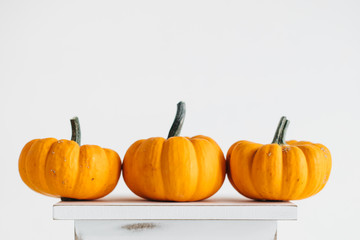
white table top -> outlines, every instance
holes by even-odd
[[[62,201],[53,206],[53,218],[57,220],[73,220],[98,219],[109,220],[113,219],[124,220],[297,220],[297,205],[290,202],[260,202],[238,197],[213,197],[209,199],[197,202],[161,202],[149,201],[136,197],[107,197],[102,199],[93,201],[71,201],[66,202]]]

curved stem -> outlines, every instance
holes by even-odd
[[[290,121],[288,120],[286,120],[281,132],[279,142],[280,145],[285,145],[286,143],[285,138],[288,127],[290,123]]]
[[[168,139],[174,136],[178,136],[180,134],[184,120],[185,117],[186,107],[184,102],[180,101],[177,105],[177,110],[175,118],[168,135]]]
[[[80,125],[78,117],[72,117],[74,118],[70,119],[72,132],[71,140],[77,142],[80,146],[81,144],[81,136]]]
[[[281,133],[285,123],[287,120],[285,116],[282,116],[280,120],[275,133],[272,143],[274,143],[279,144]]]

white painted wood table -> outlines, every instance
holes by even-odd
[[[225,238],[229,240],[235,239],[254,240],[272,240],[277,238],[277,220],[297,220],[297,206],[290,202],[258,202],[241,198],[212,198],[199,202],[180,203],[170,202],[153,202],[135,198],[106,198],[101,200],[89,201],[59,202],[53,206],[53,220],[74,220],[75,240],[125,240],[132,239],[136,240],[149,239],[161,240],[166,239],[208,239],[220,239]]]

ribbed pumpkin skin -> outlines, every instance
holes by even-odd
[[[326,184],[329,178],[331,169],[331,157],[330,152],[324,145],[307,142],[288,141],[286,145],[272,144],[263,145],[246,141],[239,141],[232,145],[227,154],[228,178],[235,189],[243,195],[251,199],[264,200],[300,200],[314,195],[320,191]]]
[[[79,146],[75,141],[67,140],[58,140],[54,138],[47,138],[43,139],[36,139],[29,142],[24,146],[19,158],[19,169],[20,175],[25,184],[33,190],[44,195],[55,197],[62,197],[78,199],[95,199],[100,198],[110,193],[115,187],[120,176],[121,168],[121,161],[119,156],[115,151],[97,146],[93,145],[87,145]]]
[[[150,200],[167,201],[196,201],[208,198],[218,191],[222,185],[226,174],[224,155],[220,148],[215,141],[208,137],[198,135],[192,138],[178,137],[173,137],[166,139],[159,137],[140,140],[131,145],[124,158],[123,171],[123,176],[126,184],[136,195]]]

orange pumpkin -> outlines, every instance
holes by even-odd
[[[282,117],[279,124],[272,144],[263,145],[246,141],[239,141],[232,145],[228,151],[226,160],[228,168],[228,177],[231,183],[236,190],[243,195],[249,198],[259,200],[297,200],[307,198],[316,194],[323,188],[329,179],[331,168],[331,157],[330,152],[324,145],[301,141],[300,142],[294,141],[285,142],[284,137],[289,121]]]
[[[64,200],[77,199],[95,199],[100,198],[110,193],[115,187],[120,176],[121,168],[121,161],[119,156],[115,151],[97,146],[93,145],[86,145],[80,146],[80,127],[78,117],[71,119],[72,127],[72,140],[58,140],[54,138],[36,139],[27,143],[22,150],[19,160],[19,173],[24,183],[33,190],[44,195],[55,197],[60,197]]]
[[[137,141],[128,149],[124,158],[123,169],[123,176],[126,184],[136,195],[150,200],[169,201],[198,201],[209,197],[216,193],[222,185],[226,174],[225,165],[225,160],[222,151],[215,141],[208,137],[200,135],[190,138],[177,136],[180,132],[185,114],[185,104],[181,101],[178,105],[178,111],[168,137],[168,139],[157,137]]]

